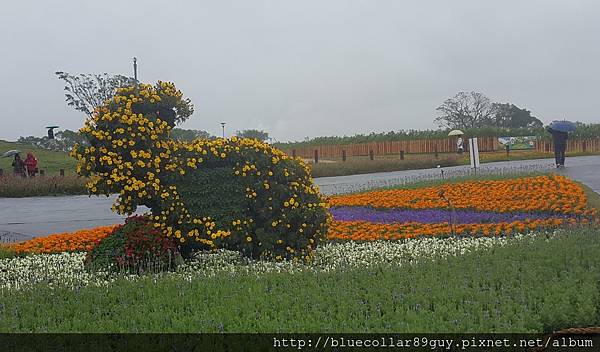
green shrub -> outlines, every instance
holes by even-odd
[[[176,196],[181,200],[190,219],[198,219],[178,224],[179,233],[175,233],[176,237],[196,237],[197,229],[207,234],[211,243],[207,243],[199,236],[200,241],[182,241],[185,254],[195,249],[214,247],[240,251],[247,257],[282,260],[295,258],[309,260],[312,250],[325,237],[329,217],[325,203],[312,183],[308,167],[300,161],[288,157],[281,152],[258,140],[233,138],[229,140],[197,141],[182,148],[178,156],[181,170],[185,173],[176,172],[167,177],[167,183],[176,186]],[[180,218],[180,214],[173,217],[168,203],[163,204],[168,205],[153,208],[155,220],[164,227]]]
[[[86,268],[94,270],[103,270],[133,273],[158,272],[173,269],[179,252],[173,239],[163,236],[161,232],[155,229],[152,222],[145,216],[135,216],[127,219],[124,225],[116,228],[112,234],[101,240],[93,250],[88,253],[85,262]]]

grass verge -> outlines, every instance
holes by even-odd
[[[311,163],[312,173],[313,177],[325,177],[372,173],[421,169],[435,168],[439,165],[443,167],[466,165],[470,164],[469,154],[467,153],[460,155],[452,153],[440,153],[437,159],[433,154],[405,154],[405,160],[400,160],[398,155],[375,156],[373,161],[367,156],[350,157],[344,162],[339,159],[323,160],[318,163]],[[484,152],[480,153],[480,161],[482,164],[494,162],[539,159],[553,159],[554,155],[532,151],[512,151],[508,158],[503,150],[493,152]],[[598,155],[591,153],[568,153],[567,157]]]
[[[1,243],[0,244],[0,260],[3,259],[8,259],[13,258],[17,256],[16,252],[12,249],[5,246]]]
[[[85,185],[88,179],[72,175],[68,175],[63,177],[57,176],[39,176],[28,178],[9,176],[0,177],[0,197],[15,198],[41,196],[79,195],[88,193]]]
[[[543,238],[527,243],[520,243],[436,261],[398,267],[385,266],[320,273],[273,274],[232,276],[224,275],[187,281],[179,279],[145,279],[137,282],[119,281],[106,288],[84,287],[76,291],[42,286],[23,292],[3,292],[0,296],[0,332],[322,332],[546,332],[556,329],[600,324],[600,238],[598,230],[587,228],[566,232],[549,240]]]
[[[515,150],[510,152],[509,156],[507,156],[505,151],[484,152],[480,153],[480,159],[481,163],[504,161],[526,160],[537,159],[554,159],[554,155],[553,152],[547,153],[529,150]],[[566,157],[587,156],[600,154],[600,153],[567,152]],[[470,164],[469,157],[469,153],[464,153],[461,161],[466,164]]]
[[[445,167],[463,165],[458,156],[452,155],[442,157],[438,159],[430,155],[414,155],[406,156],[405,160],[400,160],[398,156],[392,157],[387,156],[377,157],[371,160],[367,157],[354,157],[349,159],[345,162],[333,160],[310,164],[313,177],[325,177],[384,172],[410,170],[434,168],[438,166]]]

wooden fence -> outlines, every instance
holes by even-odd
[[[457,151],[456,142],[458,138],[446,138],[448,139],[432,140],[389,141],[342,145],[325,145],[283,149],[287,154],[309,159],[313,159],[316,151],[317,151],[319,158],[341,158],[345,150],[346,157],[359,156],[368,156],[372,150],[374,155],[389,155],[400,154],[402,150],[405,153],[421,154],[446,153],[452,153]],[[479,151],[492,151],[499,148],[499,144],[496,137],[484,137],[478,139]],[[464,147],[468,147],[468,143],[465,139]]]
[[[590,153],[595,153],[600,152],[600,138],[596,138],[594,139],[591,138],[587,139],[567,139],[567,152]],[[539,152],[554,153],[554,146],[552,140],[538,140],[535,144],[535,150]]]
[[[295,148],[287,148],[283,150],[288,154],[308,159],[314,159],[316,150],[319,158],[341,158],[345,152],[346,157],[359,156],[369,156],[372,150],[374,156],[389,155],[396,155],[402,152],[416,154],[452,153],[457,151],[456,144],[456,138],[446,138],[448,139],[432,140],[392,141],[376,142],[356,144],[311,146]],[[598,139],[568,139],[567,152],[600,152],[600,138]],[[478,137],[478,144],[480,152],[488,152],[503,149],[498,141],[497,137]],[[535,142],[534,150],[540,152],[553,153],[553,145],[551,140],[539,140]],[[464,141],[465,151],[468,151],[468,140]]]

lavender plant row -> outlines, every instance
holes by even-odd
[[[430,223],[434,223],[449,222],[452,216],[452,222],[458,224],[491,223],[522,221],[526,219],[534,220],[560,217],[564,218],[567,216],[550,213],[526,213],[522,212],[504,213],[463,210],[452,211],[440,209],[411,210],[399,209],[387,209],[383,210],[366,207],[332,207],[330,211],[334,219],[338,221],[366,221],[376,223],[403,223],[407,222]]]

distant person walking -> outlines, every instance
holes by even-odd
[[[459,154],[462,154],[464,151],[464,142],[462,138],[463,137],[458,137],[457,142],[457,150]]]
[[[28,154],[27,152],[27,157],[24,162],[25,167],[27,174],[27,176],[32,177],[33,177],[37,174],[38,170],[37,166],[38,162],[34,155],[30,152]]]
[[[25,175],[25,165],[19,154],[15,154],[14,159],[12,163],[13,170],[13,174],[16,176],[20,176],[24,177]]]
[[[559,131],[552,128],[548,126],[548,131],[552,134],[554,147],[556,168],[560,168],[564,167],[565,161],[565,156],[567,144],[568,134],[567,132]]]

